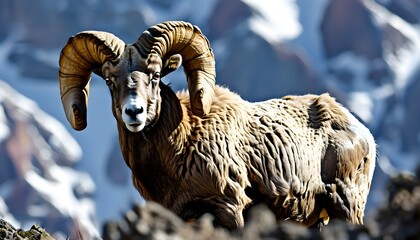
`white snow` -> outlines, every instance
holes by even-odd
[[[295,0],[284,0],[280,1],[264,0],[241,0],[251,7],[255,11],[253,15],[249,20],[250,28],[264,38],[264,39],[273,44],[293,39],[301,33],[302,28],[299,22],[299,10]]]
[[[313,69],[319,73],[325,71],[325,67],[326,62],[323,42],[321,30],[321,24],[323,19],[325,15],[325,11],[327,7],[331,0],[318,0],[314,1],[302,0],[296,0],[297,4],[299,8],[299,22],[302,26],[302,33],[290,42],[295,48],[302,49],[313,66]]]
[[[372,113],[374,105],[372,100],[369,95],[371,94],[368,92],[351,92],[349,95],[348,106],[353,112],[366,122],[371,122],[373,115]]]
[[[77,199],[74,194],[73,190],[82,183],[88,186],[85,191],[92,193],[94,190],[94,184],[89,176],[85,174],[78,173],[71,169],[63,167],[59,167],[56,165],[49,166],[49,171],[52,179],[47,179],[42,177],[32,170],[28,171],[25,175],[26,182],[33,188],[57,210],[64,216],[69,216],[82,224],[78,227],[83,227],[84,231],[88,232],[91,237],[99,238],[100,236],[96,226],[92,224],[92,219],[95,214],[94,211],[94,203],[89,199]],[[37,208],[28,209],[34,211],[34,215],[36,215]],[[41,209],[41,212],[45,214],[45,209]]]
[[[412,79],[409,78],[420,68],[420,31],[408,23],[398,16],[392,13],[387,9],[373,0],[362,0],[367,9],[371,11],[377,23],[380,25],[388,24],[402,33],[409,41],[406,46],[401,47],[395,55],[389,48],[391,48],[387,42],[383,43],[384,49],[385,51],[384,58],[392,68],[396,75],[395,83],[398,90],[407,86]]]
[[[8,137],[10,133],[10,128],[9,130],[8,124],[3,107],[1,105],[0,108],[0,142],[1,142],[6,138]],[[0,93],[0,99],[1,97],[1,91]],[[1,98],[0,101],[1,103]]]
[[[11,224],[16,228],[18,228],[20,227],[20,223],[15,219],[11,213],[10,213],[6,204],[2,198],[1,196],[0,199],[0,218],[4,219],[5,220]]]

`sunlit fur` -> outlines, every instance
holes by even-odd
[[[59,80],[63,105],[67,118],[74,129],[81,130],[85,128],[90,75],[93,71],[105,79],[110,88],[112,99],[112,110],[117,122],[121,151],[126,162],[132,171],[133,183],[145,199],[158,202],[185,219],[195,219],[207,212],[214,214],[216,223],[229,228],[243,227],[244,223],[244,212],[251,204],[266,203],[276,214],[277,218],[293,220],[308,226],[327,221],[331,217],[344,219],[352,223],[361,224],[375,164],[375,142],[370,132],[345,109],[327,94],[321,95],[290,96],[258,103],[247,102],[229,90],[215,85],[215,60],[208,41],[198,28],[188,23],[176,21],[157,24],[144,32],[135,43],[128,45],[110,33],[93,31],[82,32],[69,39],[60,56]],[[182,56],[183,66],[188,83],[189,93],[183,92],[176,94],[158,78],[152,81],[155,72],[160,72],[164,75],[178,68]],[[135,115],[125,110],[132,107]],[[134,111],[142,106],[142,111]]]
[[[352,223],[361,224],[375,162],[375,143],[369,131],[332,98],[326,94],[322,95],[290,96],[258,103],[251,103],[243,100],[236,94],[223,87],[216,87],[211,112],[203,118],[191,114],[188,94],[182,91],[176,95],[169,87],[160,83],[162,103],[160,117],[153,127],[138,133],[130,133],[120,121],[118,125],[119,139],[123,155],[133,174],[133,183],[145,199],[159,202],[185,219],[194,219],[206,212],[214,214],[218,224],[232,228],[244,226],[243,212],[249,205],[263,202],[269,205],[279,219],[290,219],[311,226],[326,217],[320,213],[325,209],[329,216],[344,219]]]

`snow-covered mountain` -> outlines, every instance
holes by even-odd
[[[88,173],[79,171],[74,169],[75,164],[79,161],[82,153],[80,147],[71,135],[66,130],[62,124],[39,108],[36,103],[18,93],[4,82],[0,80],[0,212],[0,216],[19,226],[30,226],[35,222],[53,230],[76,236],[75,231],[83,232],[90,236],[99,236],[96,226],[95,204],[91,196],[95,190],[95,185]]]
[[[94,77],[91,88],[88,113],[88,128],[82,132],[74,132],[66,121],[61,105],[57,80],[58,59],[60,51],[70,36],[80,31],[90,29],[110,31],[128,43],[132,42],[149,26],[165,20],[186,20],[198,25],[209,39],[216,56],[217,81],[242,95],[247,100],[254,101],[291,94],[319,93],[327,91],[350,109],[362,119],[375,135],[378,143],[378,165],[368,205],[368,211],[374,209],[384,194],[382,184],[387,175],[403,170],[412,171],[420,160],[419,143],[420,137],[420,109],[417,104],[420,98],[420,1],[386,0],[317,0],[311,1],[299,0],[265,1],[259,0],[210,0],[206,1],[190,0],[125,0],[121,1],[103,0],[60,0],[51,2],[47,0],[0,0],[0,78],[13,88],[36,102],[40,109],[60,121],[79,145],[83,154],[78,162],[69,165],[78,171],[88,173],[95,187],[90,196],[94,201],[94,222],[99,229],[105,220],[115,217],[134,202],[142,202],[141,198],[131,185],[128,170],[121,158],[117,142],[115,122],[111,113],[111,103],[107,88],[98,77]],[[184,88],[187,84],[181,70],[163,79],[176,89]],[[17,215],[10,209],[17,209],[6,201],[8,216]],[[0,217],[3,217],[2,206],[0,201]],[[42,180],[34,176],[33,182]],[[51,164],[62,166],[54,160]],[[5,185],[0,181],[0,190]],[[1,163],[11,159],[0,159]]]

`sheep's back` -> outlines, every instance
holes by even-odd
[[[280,218],[289,217],[310,226],[315,223],[324,207],[320,204],[329,193],[331,185],[343,180],[348,188],[363,192],[355,201],[363,211],[357,210],[357,215],[363,214],[364,207],[369,187],[362,186],[370,183],[373,166],[367,166],[357,172],[367,155],[374,160],[374,144],[373,139],[368,130],[353,117],[350,113],[327,94],[321,95],[289,96],[281,98],[253,104],[253,112],[248,135],[243,141],[247,142],[245,150],[249,156],[251,165],[250,174],[251,182],[270,202]],[[343,193],[341,197],[344,202],[351,201],[345,197]],[[361,215],[353,218],[361,219]],[[354,179],[346,180],[350,176]],[[337,206],[344,208],[351,206]]]
[[[249,123],[248,132],[243,140],[249,148],[249,152],[251,163],[256,167],[264,171],[261,176],[266,178],[265,182],[278,178],[280,183],[286,181],[288,186],[295,184],[294,188],[296,192],[300,193],[305,191],[304,186],[299,186],[301,182],[305,182],[313,178],[313,175],[320,173],[320,160],[323,156],[325,149],[325,145],[328,140],[328,131],[330,130],[331,120],[328,116],[329,114],[328,109],[322,109],[318,106],[314,106],[318,98],[323,98],[327,96],[304,95],[306,96],[290,96],[252,104],[252,119]],[[280,188],[273,192],[280,192],[283,194],[289,191],[289,187],[284,189]],[[277,171],[272,173],[268,171]]]

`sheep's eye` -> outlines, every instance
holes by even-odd
[[[153,74],[152,79],[152,80],[156,81],[160,79],[161,77],[161,76],[160,72],[157,72]]]
[[[105,78],[105,81],[108,86],[112,85],[113,83],[110,78],[106,77],[108,78]]]

